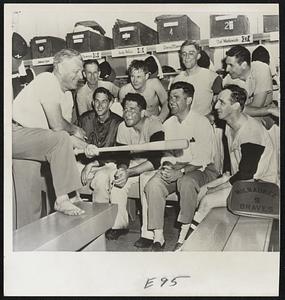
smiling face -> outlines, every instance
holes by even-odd
[[[145,73],[143,69],[132,69],[131,74],[130,72],[130,77],[131,83],[133,87],[136,91],[138,91],[144,88],[146,84],[147,78],[148,80],[149,75]]]
[[[192,101],[192,98],[187,96],[184,92],[182,88],[178,88],[180,89],[175,89],[170,91],[169,100],[169,104],[170,110],[172,115],[177,115],[175,116],[185,113],[188,109],[188,108]]]
[[[182,47],[180,54],[182,61],[186,69],[191,69],[197,65],[197,62],[200,57],[200,55],[194,45],[186,45]]]
[[[224,90],[219,93],[218,98],[218,99],[215,105],[215,110],[216,108],[219,119],[226,119],[232,114],[233,110],[233,104],[231,100],[231,91],[227,89]]]
[[[108,115],[110,106],[111,104],[109,100],[107,95],[103,93],[96,93],[93,102],[94,108],[98,116],[104,116]]]
[[[141,120],[143,116],[142,111],[143,111],[137,103],[138,102],[126,100],[125,106],[123,110],[123,117],[125,121],[126,126],[129,127],[133,127],[138,124]]]
[[[241,77],[244,71],[244,69],[246,62],[244,62],[240,64],[238,63],[238,59],[234,56],[227,56],[225,61],[227,66],[226,69],[226,70],[230,75],[232,79],[236,79]]]
[[[82,61],[80,57],[74,56],[74,57],[66,59],[59,63],[57,67],[60,74],[61,80],[61,84],[64,90],[72,90],[77,88],[78,81],[83,78],[82,77],[82,72],[83,66]]]
[[[83,72],[89,85],[96,85],[99,79],[99,76],[100,74],[98,65],[94,63],[90,64],[85,65],[84,70]]]

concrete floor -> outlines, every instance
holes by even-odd
[[[151,247],[148,249],[139,249],[134,246],[135,241],[140,238],[140,216],[137,212],[134,222],[130,220],[129,227],[129,234],[119,237],[118,240],[106,240],[106,245],[107,251],[133,252],[138,251],[151,251]],[[165,236],[166,244],[164,251],[172,251],[177,241],[179,233],[179,226],[176,222],[177,212],[177,206],[170,205],[172,206],[166,206],[165,213],[164,236]]]

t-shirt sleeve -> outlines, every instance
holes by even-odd
[[[271,73],[270,68],[267,64],[260,62],[255,62],[252,67],[253,68],[254,68],[253,73],[255,81],[255,87],[254,94],[258,94],[262,92],[272,92],[273,88],[272,81],[272,77]]]
[[[127,137],[128,136],[126,132],[127,128],[124,123],[123,121],[118,127],[117,134],[116,143],[123,144],[129,144],[129,141]]]
[[[241,159],[239,165],[239,169],[237,173],[232,176],[228,181],[232,184],[239,180],[247,180],[252,179],[257,170],[260,159],[264,151],[265,147],[257,144],[249,143],[245,143],[241,145]]]
[[[36,83],[36,91],[39,95],[40,103],[43,104],[52,104],[60,105],[63,93],[61,95],[61,91],[60,91],[55,78],[51,77],[55,75],[49,73],[45,74],[41,73]]]
[[[151,136],[155,133],[157,132],[164,131],[162,123],[159,118],[155,117],[156,116],[152,116],[150,117],[149,132],[149,136]]]

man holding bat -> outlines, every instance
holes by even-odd
[[[128,233],[128,213],[126,208],[127,204],[128,192],[131,185],[139,182],[139,175],[159,167],[161,155],[157,150],[155,153],[148,152],[132,153],[128,152],[120,153],[120,157],[117,160],[117,165],[106,179],[106,174],[102,174],[103,179],[100,184],[101,188],[104,188],[110,192],[110,202],[118,204],[118,212],[113,228],[106,232],[106,238],[111,239],[116,239],[123,234]],[[155,116],[146,117],[145,112],[147,105],[145,98],[141,94],[129,93],[122,100],[124,122],[119,125],[117,135],[117,145],[124,145],[141,144],[151,142],[164,140],[164,134],[161,121]],[[88,145],[85,152],[89,157],[98,155],[100,150],[93,145]],[[146,213],[146,204],[142,203],[143,216]],[[101,183],[105,180],[105,184]]]
[[[194,92],[194,88],[192,84],[185,82],[176,82],[170,86],[169,105],[172,116],[164,122],[165,139],[187,138],[190,144],[188,149],[181,150],[177,150],[170,153],[161,160],[162,165],[160,169],[148,182],[145,187],[145,191],[148,205],[148,229],[154,231],[154,241],[152,247],[152,251],[162,251],[165,246],[165,241],[163,233],[165,204],[167,195],[175,191],[179,193],[180,197],[180,213],[177,220],[182,224],[179,238],[174,250],[178,250],[183,244],[187,234],[197,206],[197,197],[201,186],[217,178],[218,174],[213,163],[214,152],[213,147],[213,142],[214,138],[212,129],[208,119],[191,109]]]

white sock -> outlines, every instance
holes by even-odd
[[[163,229],[155,229],[154,232],[154,243],[157,242],[158,242],[162,245],[163,245],[165,241],[163,233]]]
[[[190,227],[190,224],[182,224],[181,227],[180,233],[178,241],[178,243],[184,243],[185,239]]]

